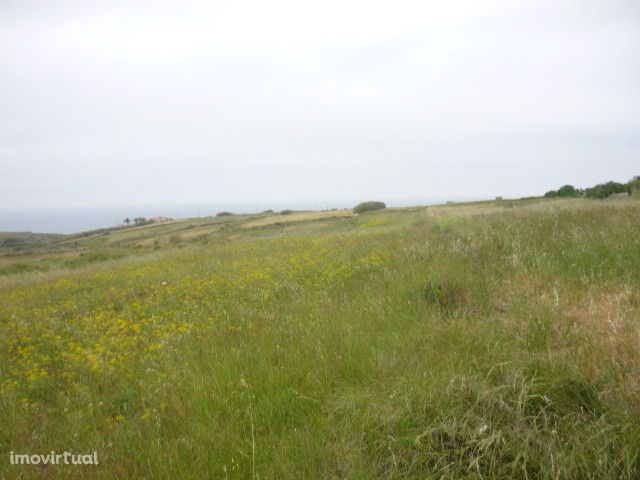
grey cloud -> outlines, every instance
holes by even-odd
[[[332,2],[310,5],[298,2],[142,3],[122,2],[3,2],[0,25],[0,204],[7,207],[199,202],[312,199],[393,198],[478,198],[499,195],[530,195],[569,182],[581,185],[611,178],[622,180],[638,173],[640,142],[640,9],[635,1],[587,1],[458,2],[450,7],[442,2]]]

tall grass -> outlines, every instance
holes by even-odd
[[[0,461],[0,474],[7,477],[46,478],[637,478],[640,474],[640,361],[637,354],[640,299],[640,205],[628,204],[516,209],[483,215],[438,217],[427,210],[367,215],[368,228],[322,233],[211,244],[192,243],[133,261],[113,262],[103,269],[81,269],[33,282],[4,283],[0,303],[0,386],[0,452],[98,451],[100,466],[9,466],[8,453]],[[374,215],[384,215],[383,228],[375,229]]]

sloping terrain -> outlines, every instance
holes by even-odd
[[[5,251],[0,269],[0,450],[24,453],[97,452],[100,466],[11,466],[6,456],[0,462],[1,478],[567,478],[636,479],[640,474],[640,324],[640,201],[630,198],[591,202],[585,199],[509,201],[386,210],[358,215],[302,215],[280,223],[270,214],[207,218],[61,237],[44,249],[39,244],[26,251]]]

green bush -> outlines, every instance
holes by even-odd
[[[285,209],[280,212],[280,215],[289,215],[295,212],[293,210]]]
[[[360,203],[353,208],[353,213],[361,213],[378,210],[385,209],[386,207],[385,202],[375,201],[368,201]]]
[[[620,193],[632,194],[636,195],[640,190],[640,176],[635,176],[625,184],[611,181],[593,186],[584,190],[577,189],[571,185],[563,185],[560,189],[548,191],[544,195],[545,198],[567,197],[575,197],[584,195],[586,198],[597,199],[603,199],[608,197],[613,194]]]
[[[229,216],[231,216],[234,214],[232,213],[227,211],[223,211],[216,214],[217,217]]]
[[[608,197],[613,194],[618,193],[631,193],[631,188],[630,184],[623,184],[611,181],[606,183],[597,185],[593,187],[589,188],[585,190],[585,195],[587,198],[598,199],[603,199]]]
[[[575,197],[580,195],[580,191],[571,185],[565,185],[556,191],[553,190],[545,193],[544,198],[566,197]]]

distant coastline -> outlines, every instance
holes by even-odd
[[[350,208],[358,202],[354,200],[326,201],[304,201],[251,203],[247,202],[210,204],[162,205],[103,207],[34,208],[12,209],[0,208],[0,232],[60,233],[67,234],[120,225],[125,217],[133,218],[138,216],[150,218],[160,216],[178,219],[214,215],[222,210],[237,213],[252,213],[269,209],[278,211],[283,209],[304,210],[321,210],[329,208]],[[393,199],[386,202],[389,207],[439,204],[451,199]],[[461,201],[470,199],[452,199]]]

